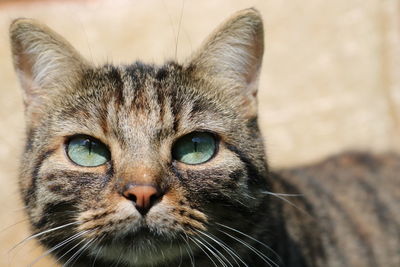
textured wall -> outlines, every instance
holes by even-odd
[[[333,153],[348,149],[357,149],[377,151],[390,150],[400,150],[400,19],[400,2],[396,0],[305,0],[197,1],[163,1],[115,0],[111,1],[31,1],[0,1],[0,126],[0,266],[25,266],[44,252],[29,242],[6,255],[7,250],[28,235],[25,222],[14,224],[24,219],[17,195],[16,179],[19,154],[23,145],[23,113],[19,89],[11,64],[8,40],[8,25],[14,17],[34,17],[46,23],[63,35],[89,59],[99,64],[103,62],[129,63],[136,59],[158,63],[175,57],[181,61],[195,49],[210,31],[229,15],[240,9],[253,6],[260,10],[265,20],[266,38],[266,51],[259,95],[260,122],[266,141],[269,158],[272,166],[290,166],[314,161]],[[50,266],[52,262],[43,258],[37,266]]]

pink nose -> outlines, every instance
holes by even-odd
[[[123,196],[128,199],[135,203],[135,206],[138,211],[143,215],[145,215],[148,211],[161,196],[160,192],[159,191],[155,186],[151,185],[131,185],[127,187],[127,189],[123,192]]]

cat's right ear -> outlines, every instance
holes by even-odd
[[[256,97],[257,93],[259,76],[263,57],[264,47],[263,22],[260,14],[256,9],[250,8],[238,12],[226,21],[211,34],[196,53],[195,52],[186,64],[189,69],[193,69],[195,74],[215,85],[218,90],[228,94],[235,108],[241,109],[243,114],[247,117],[251,118],[257,115],[257,101]]]
[[[77,80],[84,69],[89,65],[70,44],[62,37],[46,26],[39,23],[31,19],[15,19],[10,26],[10,32],[11,46],[14,66],[22,88],[24,97],[25,111],[32,123],[38,115],[45,101],[49,99],[51,95],[66,87],[72,82]]]

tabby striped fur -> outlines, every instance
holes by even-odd
[[[47,27],[29,19],[18,19],[11,24],[10,32],[14,64],[24,92],[27,127],[27,141],[22,161],[19,185],[34,235],[59,262],[75,266],[263,266],[395,266],[399,263],[399,212],[399,195],[393,191],[399,187],[400,159],[393,154],[378,158],[356,154],[342,155],[315,166],[281,171],[281,175],[270,172],[267,165],[262,138],[258,128],[256,96],[263,52],[263,29],[261,17],[255,9],[247,9],[237,13],[214,32],[197,52],[184,63],[169,62],[162,66],[142,64],[94,66],[81,57],[70,44]],[[171,147],[178,138],[194,131],[207,131],[218,137],[218,152],[209,162],[197,165],[186,165],[171,158]],[[111,150],[112,160],[97,167],[83,167],[72,163],[65,154],[65,145],[69,137],[77,134],[89,135],[103,142]],[[143,217],[121,193],[123,185],[132,181],[136,183],[154,183],[164,192],[161,200]],[[292,198],[271,192],[283,192],[303,195]],[[366,211],[366,216],[354,213]]]

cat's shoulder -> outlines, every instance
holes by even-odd
[[[358,207],[359,209],[368,207],[371,208],[370,212],[373,213],[372,208],[377,212],[384,207],[390,207],[396,210],[396,205],[400,204],[400,196],[398,188],[400,188],[400,155],[392,152],[380,153],[374,153],[350,151],[334,155],[314,164],[278,170],[275,177],[279,185],[277,190],[287,193],[300,194],[315,207],[321,207],[326,206],[331,207],[335,203],[340,207],[351,206]]]
[[[334,183],[341,181],[345,182],[366,180],[375,180],[382,183],[382,179],[389,179],[400,180],[400,154],[392,152],[380,153],[375,153],[355,151],[347,151],[329,157],[316,163],[282,169],[276,171],[279,175],[291,180],[318,180],[327,183],[331,182]]]
[[[323,248],[324,253],[314,257],[316,263],[322,254],[325,258],[323,266],[398,266],[400,259],[398,255],[400,215],[398,209],[400,202],[400,155],[393,153],[379,153],[347,152],[332,156],[317,163],[308,165],[280,170],[274,174],[276,183],[275,192],[282,193],[276,201],[281,200],[280,205],[284,205],[280,212],[285,214],[285,224],[292,239],[304,248],[303,252],[312,255],[315,251],[309,250],[310,240],[314,240],[317,247]]]

